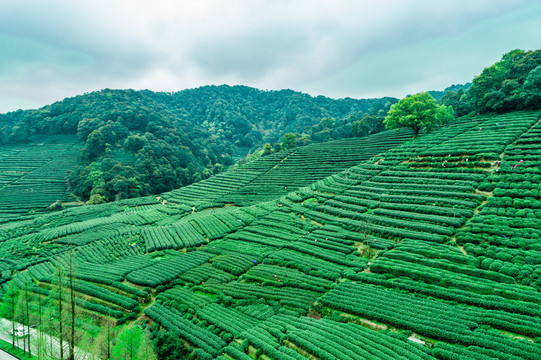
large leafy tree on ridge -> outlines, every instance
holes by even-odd
[[[443,105],[438,105],[435,99],[427,92],[409,96],[401,100],[396,104],[391,107],[386,118],[385,117],[384,123],[387,129],[411,128],[417,136],[422,131],[426,132],[431,130],[434,126],[454,119],[452,109]]]

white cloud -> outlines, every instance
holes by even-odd
[[[435,2],[427,0],[393,1],[335,1],[281,0],[177,1],[171,0],[137,1],[121,0],[113,1],[95,0],[91,2],[22,0],[11,2],[0,0],[0,39],[19,39],[25,50],[0,47],[0,60],[12,65],[0,68],[0,111],[13,110],[25,102],[18,101],[6,106],[7,98],[28,98],[27,106],[49,103],[67,96],[104,88],[146,88],[169,91],[209,84],[243,84],[263,88],[286,88],[333,96],[380,96],[400,93],[399,89],[410,89],[444,83],[446,70],[452,83],[473,78],[472,68],[453,66],[464,61],[477,46],[484,50],[475,52],[475,62],[487,65],[494,61],[492,53],[497,52],[498,56],[514,47],[509,41],[503,43],[511,48],[501,49],[499,41],[483,42],[483,30],[491,36],[496,33],[491,26],[507,26],[514,37],[525,30],[518,25],[529,14],[529,24],[539,21],[539,7],[535,1],[488,0]],[[519,15],[513,22],[507,13]],[[497,21],[507,16],[507,22]]]

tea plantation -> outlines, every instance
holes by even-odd
[[[37,142],[30,145],[9,145],[0,147],[0,223],[34,217],[35,213],[41,213],[57,201],[69,202],[73,200],[67,191],[66,179],[68,170],[73,168],[77,162],[77,153],[80,146],[75,136],[62,135],[48,137],[45,142]]]
[[[501,115],[465,116],[438,130],[413,138],[410,132],[385,132],[363,138],[342,140],[281,151],[237,167],[203,181],[161,195],[69,209],[3,223],[0,232],[0,268],[5,300],[12,284],[33,294],[31,308],[36,311],[39,300],[48,299],[49,310],[58,312],[59,288],[59,269],[64,269],[66,280],[73,280],[79,319],[76,326],[95,337],[112,318],[121,328],[134,323],[147,327],[154,337],[162,328],[182,341],[188,357],[196,359],[485,359],[541,359],[541,111],[520,111]],[[60,161],[59,156],[46,160],[45,155],[23,174],[2,170],[0,192],[16,187],[28,188],[36,176],[52,180],[54,174],[39,174],[40,161]],[[5,157],[26,156],[22,150],[15,148]],[[48,331],[54,333],[58,324],[52,320]],[[65,272],[74,259],[74,271]]]

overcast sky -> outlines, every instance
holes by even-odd
[[[535,50],[541,47],[541,1],[537,0],[350,0],[226,0],[220,1],[198,0],[0,0],[0,113],[20,109],[37,108],[63,98],[106,88],[122,89],[126,88],[174,91],[211,84],[241,84],[269,90],[288,88],[316,95],[361,98],[388,96],[400,97],[427,90],[442,90],[450,84],[469,82],[486,67],[499,60],[502,54],[516,48]]]

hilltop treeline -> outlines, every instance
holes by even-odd
[[[80,166],[73,170],[69,180],[71,191],[80,198],[94,203],[163,192],[201,180],[219,172],[251,148],[259,146],[266,142],[276,142],[287,132],[310,134],[311,128],[325,118],[347,118],[350,114],[359,117],[385,107],[391,98],[367,100],[342,99],[336,100],[321,96],[315,97],[289,90],[265,91],[243,86],[225,86],[209,86],[172,93],[156,93],[149,91],[119,90],[105,90],[65,99],[37,110],[12,112],[0,116],[0,144],[22,143],[55,134],[76,134],[82,143]],[[338,137],[348,137],[354,135],[344,128]]]
[[[527,51],[517,49],[504,54],[501,60],[483,70],[481,74],[474,78],[472,85],[466,92],[462,89],[447,92],[441,99],[441,103],[452,106],[457,116],[461,116],[473,111],[483,114],[492,112],[501,113],[517,110],[541,109],[541,50]]]

